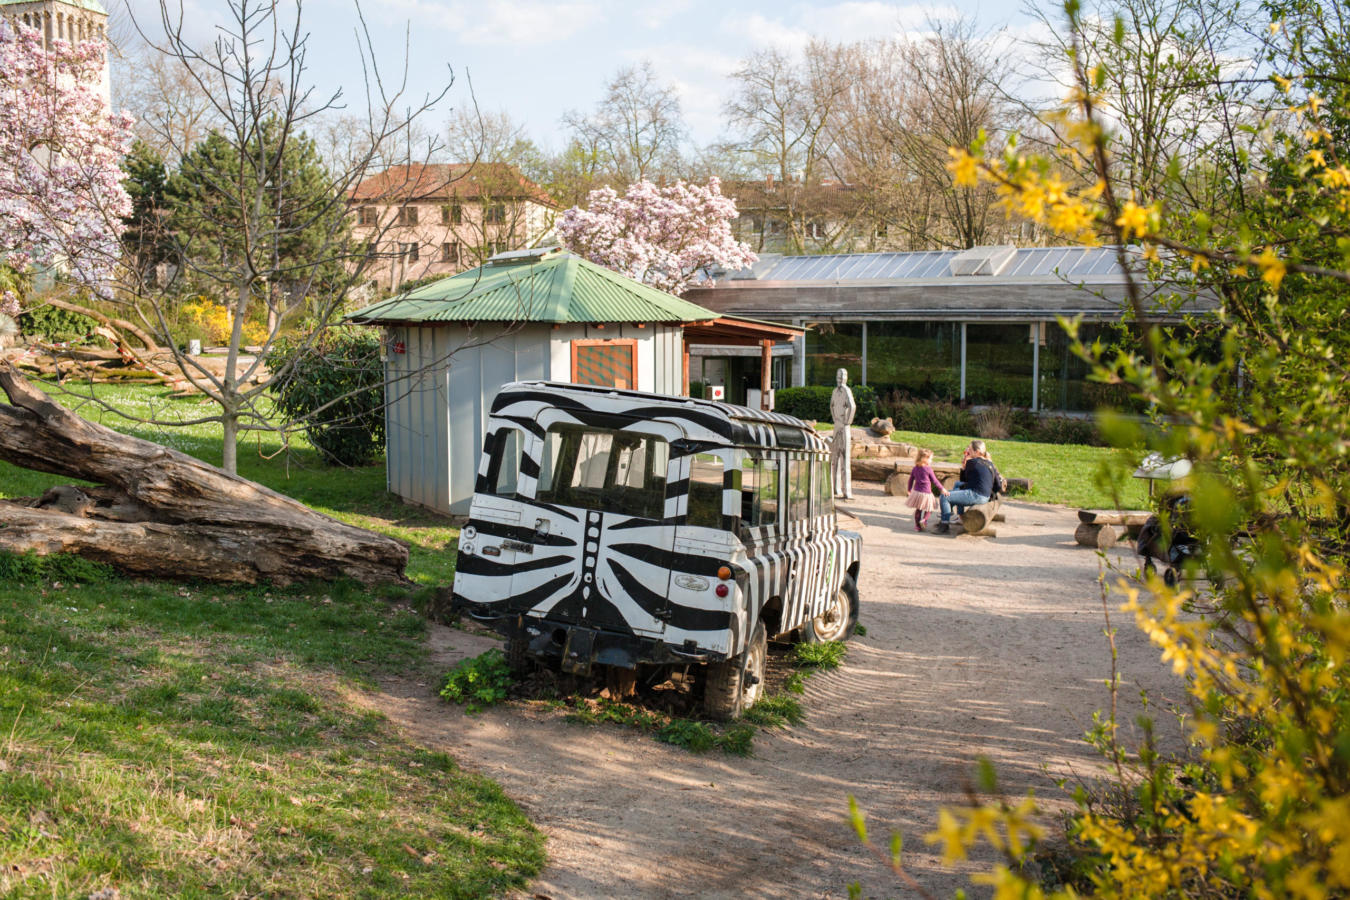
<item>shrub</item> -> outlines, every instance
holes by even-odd
[[[506,700],[513,680],[509,665],[503,653],[495,649],[460,662],[447,673],[439,695],[445,700],[466,705],[466,712],[473,713]]]
[[[379,338],[368,330],[330,329],[308,347],[303,341],[278,340],[268,359],[273,371],[282,373],[272,384],[279,409],[294,422],[299,422],[312,445],[329,461],[343,465],[363,465],[383,451],[385,439],[383,376]]]
[[[1028,439],[1036,442],[1060,444],[1078,444],[1100,446],[1105,445],[1094,421],[1089,419],[1058,416],[1038,417]]]
[[[890,413],[897,430],[911,431],[934,434],[973,435],[977,431],[974,415],[968,410],[947,402],[912,401],[901,404]]]
[[[991,440],[1004,440],[1010,438],[1013,432],[1014,418],[1014,408],[1005,404],[996,404],[984,408],[975,414],[976,432],[980,438]]]
[[[802,419],[826,423],[831,423],[830,402],[834,388],[827,386],[805,386],[779,389],[775,394],[775,411]],[[857,406],[857,410],[853,421],[853,425],[865,425],[878,415],[878,405],[876,391],[869,385],[851,385]]]
[[[81,342],[87,339],[97,326],[96,322],[87,316],[39,303],[20,313],[17,320],[21,333],[30,336],[43,336],[47,341],[60,342]]]

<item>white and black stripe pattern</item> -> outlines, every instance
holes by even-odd
[[[778,632],[795,629],[827,608],[845,575],[859,564],[860,536],[836,530],[832,515],[788,522],[787,489],[780,489],[780,524],[748,530],[742,539],[727,529],[742,514],[742,496],[735,486],[732,464],[736,453],[771,456],[781,461],[780,485],[786,485],[790,459],[827,465],[828,445],[803,423],[788,416],[724,404],[605,389],[531,382],[506,385],[493,404],[470,523],[464,530],[454,592],[457,600],[500,613],[659,638],[669,645],[732,656],[744,647],[766,603],[782,603]],[[537,500],[545,433],[557,424],[590,427],[660,437],[671,447],[661,518],[641,518],[614,511],[561,507]],[[712,452],[724,457],[723,529],[688,525],[690,464],[696,454]],[[493,449],[508,429],[516,429],[522,443],[517,496],[493,497]],[[732,568],[736,589],[719,599],[712,590],[720,566]]]

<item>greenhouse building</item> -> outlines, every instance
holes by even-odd
[[[1075,356],[1059,319],[1079,319],[1084,339],[1109,338],[1127,318],[1127,286],[1117,247],[999,247],[964,250],[765,258],[752,269],[731,274],[714,286],[692,289],[683,297],[722,314],[775,321],[807,328],[805,340],[775,348],[771,380],[775,387],[833,384],[836,369],[847,368],[852,382],[874,386],[882,395],[894,390],[917,398],[959,400],[978,404],[1006,403],[1035,410],[1087,411],[1118,402],[1111,387],[1087,381],[1087,365]],[[727,399],[737,403],[746,385],[760,384],[759,354],[726,347],[691,346],[691,379],[725,387]],[[1176,300],[1151,315],[1172,323],[1216,307],[1212,298],[1193,297]],[[1150,310],[1176,289],[1139,276],[1136,282]],[[1142,270],[1140,255],[1132,250],[1125,255]]]

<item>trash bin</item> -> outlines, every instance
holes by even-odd
[[[202,348],[200,339],[190,339],[188,342],[187,355],[192,356],[200,355]]]

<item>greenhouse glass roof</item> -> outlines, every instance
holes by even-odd
[[[1115,247],[1041,247],[1035,248],[983,247],[963,250],[869,253],[784,257],[767,266],[757,267],[753,274],[741,273],[731,276],[736,280],[808,282],[879,282],[903,280],[964,279],[985,281],[1009,279],[1026,280],[1115,283],[1122,279]]]

